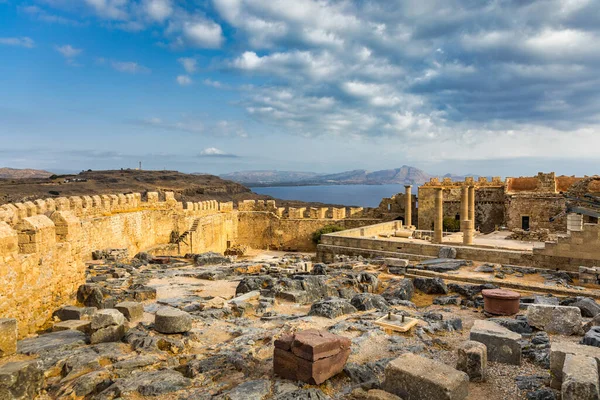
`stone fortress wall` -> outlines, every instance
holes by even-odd
[[[331,224],[349,228],[376,223],[377,219],[364,217],[364,210],[357,208],[318,208],[314,209],[278,208],[274,201],[242,201],[235,210],[233,202],[220,203],[216,201],[191,202],[179,203],[171,192],[163,193],[150,192],[143,196],[139,193],[114,195],[62,197],[0,206],[0,316],[18,319],[20,336],[38,330],[51,316],[51,311],[72,300],[79,285],[85,282],[85,262],[92,258],[92,251],[110,248],[127,248],[130,255],[154,248],[157,253],[174,255],[178,253],[215,251],[223,252],[235,243],[261,249],[273,248],[277,249],[313,251],[315,246],[311,239],[312,232]],[[173,244],[173,238],[194,229],[180,245]]]

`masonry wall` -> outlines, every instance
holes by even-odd
[[[506,224],[509,229],[522,229],[522,216],[528,216],[529,220],[530,230],[548,229],[552,232],[562,232],[566,231],[566,214],[558,216],[552,223],[549,218],[555,217],[564,212],[566,205],[566,200],[561,194],[528,193],[519,193],[506,195]]]

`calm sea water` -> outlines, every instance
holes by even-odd
[[[278,187],[253,187],[252,190],[257,193],[271,196],[277,198],[287,200],[296,200],[310,202],[318,202],[351,206],[374,207],[379,206],[381,199],[385,197],[389,197],[397,193],[404,193],[404,186],[399,184],[388,184],[384,185],[342,185],[320,186],[300,186]]]

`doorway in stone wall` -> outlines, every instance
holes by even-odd
[[[526,231],[529,231],[530,229],[530,217],[528,216],[522,216],[522,229]]]

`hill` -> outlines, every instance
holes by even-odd
[[[54,174],[45,170],[29,169],[16,169],[4,167],[5,168],[0,168],[0,179],[17,179],[40,178],[47,178]]]
[[[74,175],[54,175],[50,178],[26,178],[15,180],[0,179],[0,203],[27,201],[43,198],[65,196],[73,196],[155,191],[173,191],[177,193],[177,198],[183,201],[199,201],[213,199],[224,201],[243,199],[262,198],[267,197],[252,193],[250,189],[236,182],[228,181],[212,175],[196,175],[186,174],[175,171],[155,171],[115,170],[113,171],[87,171]]]
[[[329,185],[334,184],[338,185],[355,184],[405,184],[420,185],[426,182],[433,176],[417,168],[405,165],[399,168],[375,171],[369,171],[362,169],[347,171],[331,174],[320,174],[308,172],[272,171],[242,171],[221,175],[221,177],[245,184],[251,186],[278,186],[313,185]]]

